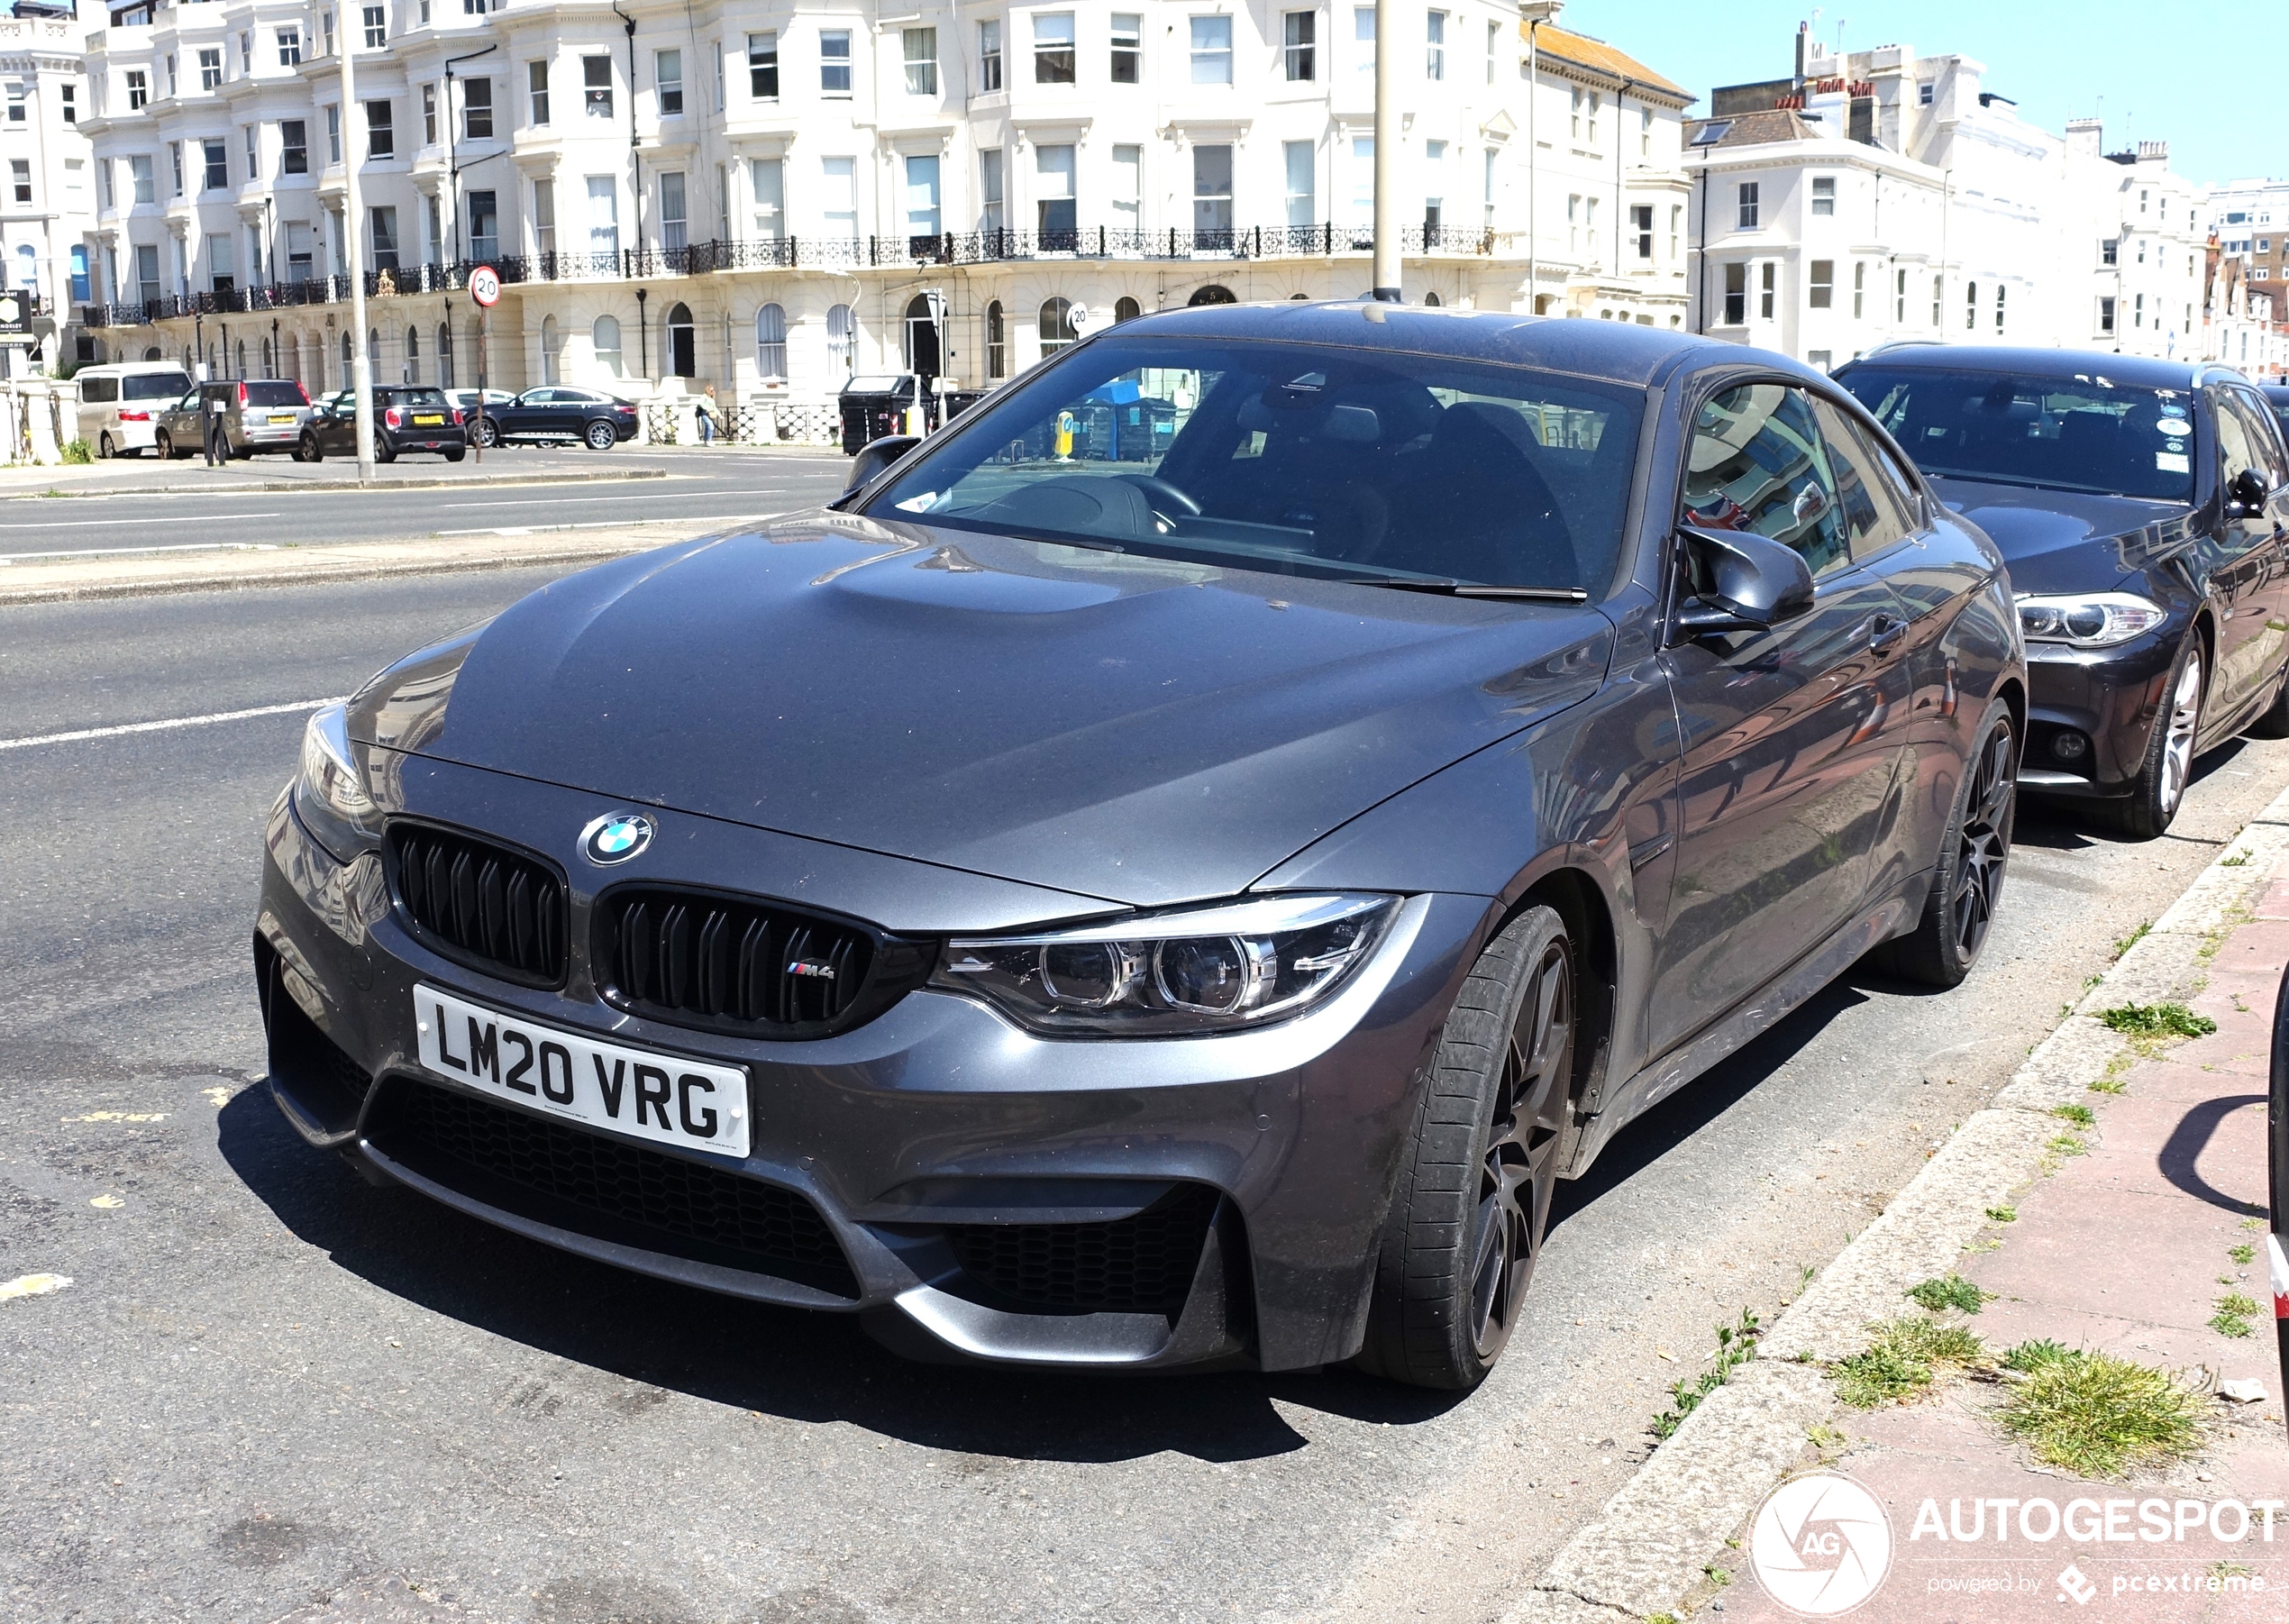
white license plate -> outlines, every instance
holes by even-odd
[[[415,1000],[421,1064],[434,1074],[470,1085],[513,1105],[629,1136],[743,1157],[750,1145],[746,1074],[740,1069],[612,1043],[486,1008],[427,986],[416,984]]]

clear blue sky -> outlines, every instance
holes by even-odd
[[[2057,132],[2070,116],[2102,115],[2110,151],[2132,139],[2167,139],[2174,169],[2197,182],[2259,176],[2289,178],[2289,6],[2266,0],[1844,0],[1821,6],[1813,32],[1833,44],[1840,23],[1845,50],[1902,42],[1920,54],[1963,53],[1987,65],[1986,88],[2016,98],[2022,117]],[[1621,48],[1704,98],[1692,112],[1705,113],[1711,87],[1788,75],[1797,24],[1813,18],[1813,7],[1783,0],[1568,0],[1559,22]]]

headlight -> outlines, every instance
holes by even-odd
[[[346,707],[335,703],[312,715],[305,732],[298,771],[294,789],[294,806],[306,828],[336,860],[345,862],[379,842],[378,810],[366,789],[346,733]]]
[[[2024,637],[2029,641],[2066,643],[2088,649],[2122,643],[2154,628],[2166,618],[2166,611],[2145,598],[2128,593],[2109,592],[2081,595],[2021,596],[2016,600]]]
[[[947,943],[932,985],[981,997],[1028,1028],[1052,1034],[1145,1036],[1221,1031],[1259,1026],[1294,1015],[1327,999],[1369,956],[1398,899],[1378,894],[1271,896],[1017,937],[958,939]]]

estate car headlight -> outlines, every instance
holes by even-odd
[[[345,862],[378,844],[379,811],[367,789],[346,731],[346,706],[338,703],[322,708],[310,717],[304,734],[299,767],[293,791],[295,808],[308,832],[338,861]]]
[[[2129,593],[2104,592],[2084,594],[2020,596],[2016,601],[2023,635],[2029,642],[2060,643],[2084,648],[2106,647],[2127,642],[2156,627],[2166,618],[2166,611],[2146,598]]]
[[[1396,907],[1394,897],[1367,894],[1315,894],[1266,897],[1018,936],[948,941],[931,984],[979,996],[1030,1029],[1049,1034],[1139,1036],[1206,1033],[1254,1026],[1295,1015],[1326,999],[1367,959]]]

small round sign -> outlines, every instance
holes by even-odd
[[[1092,319],[1090,310],[1084,304],[1075,303],[1069,307],[1068,317],[1069,323],[1076,333],[1085,332]]]
[[[497,269],[488,265],[480,265],[470,271],[468,281],[468,290],[472,300],[479,306],[488,308],[496,305],[500,296],[501,281]]]

